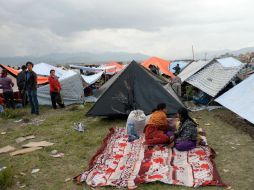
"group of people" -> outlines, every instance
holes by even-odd
[[[17,76],[17,84],[19,92],[22,102],[22,107],[26,107],[28,100],[31,107],[31,114],[39,115],[39,105],[37,95],[37,86],[38,88],[37,79],[37,75],[33,70],[33,66],[34,66],[32,62],[28,62],[20,68],[23,70],[19,72]],[[0,83],[0,87],[3,91],[3,100],[0,96],[0,104],[1,106],[0,111],[3,111],[3,105],[5,101],[5,104],[6,108],[11,108],[15,109],[16,108],[14,98],[13,88],[14,84],[11,78],[7,76],[8,72],[6,69],[3,69],[1,73]],[[57,109],[57,104],[62,108],[64,107],[64,103],[63,101],[60,93],[61,89],[61,85],[59,81],[57,76],[55,74],[55,70],[52,69],[48,78],[49,85],[50,89],[49,88],[51,99],[53,109]]]
[[[167,111],[165,102],[157,105],[157,107],[152,113],[148,121],[145,126],[144,130],[145,140],[145,144],[149,146],[159,145],[163,144],[168,145],[175,148],[180,151],[187,151],[192,149],[196,147],[197,141],[197,123],[190,117],[186,108],[180,108],[178,111],[177,116],[180,122],[180,124],[178,128],[173,127],[169,125],[169,121],[166,115]],[[127,129],[129,137],[131,135],[132,138],[128,138],[130,142],[140,137],[137,135],[133,138],[136,133],[133,132]],[[133,131],[133,127],[130,128]]]

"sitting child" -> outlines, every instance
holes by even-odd
[[[178,112],[178,116],[180,121],[180,125],[179,128],[175,134],[175,148],[180,151],[187,151],[192,149],[196,147],[197,139],[197,124],[188,114],[188,110],[185,108],[181,108]]]
[[[168,144],[171,142],[171,138],[173,134],[174,133],[169,133],[169,124],[167,118],[166,112],[167,112],[166,108],[166,104],[162,103],[157,105],[157,109],[152,113],[148,122],[145,127],[144,131],[145,135],[145,144],[150,145],[164,144]]]

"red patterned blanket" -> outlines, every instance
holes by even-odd
[[[143,145],[144,138],[143,137],[132,142],[128,142],[128,137],[124,128],[112,128],[106,138],[105,138],[102,146],[91,160],[88,170],[74,178],[79,183],[84,182],[93,187],[105,186],[126,187],[130,189],[136,188],[139,184],[160,181],[167,184],[181,185],[191,187],[208,186],[206,185],[224,186],[219,176],[213,160],[215,155],[213,150],[207,146],[201,146],[189,151],[181,152],[167,146],[162,146],[148,147]]]

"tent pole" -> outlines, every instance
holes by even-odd
[[[194,59],[194,49],[192,44],[192,51],[193,61]]]

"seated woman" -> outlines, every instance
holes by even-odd
[[[179,129],[175,133],[175,148],[180,151],[187,151],[192,149],[196,147],[197,139],[197,124],[188,114],[188,110],[185,108],[181,108],[178,112],[178,116],[180,121],[180,125]]]
[[[170,138],[167,134],[169,127],[166,112],[167,112],[166,108],[166,104],[162,103],[160,104],[158,104],[156,109],[152,114],[147,124],[144,129],[145,137],[145,144],[150,145],[165,144],[169,144],[170,142]]]

